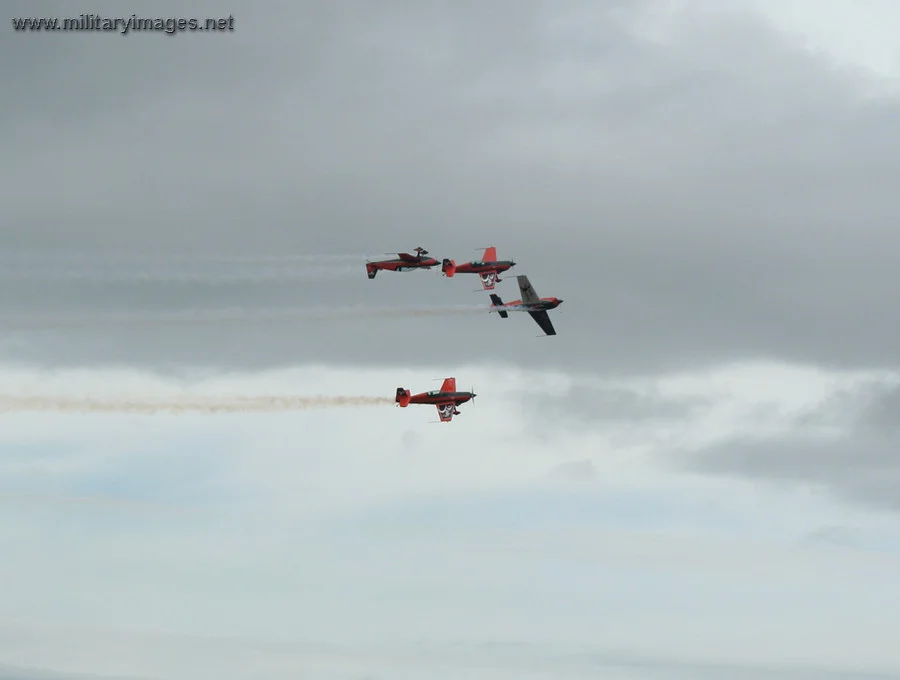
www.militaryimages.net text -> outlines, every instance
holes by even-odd
[[[135,32],[159,32],[171,35],[183,32],[228,32],[234,30],[234,16],[205,18],[180,18],[176,17],[162,18],[145,18],[133,14],[129,17],[107,17],[95,14],[82,14],[76,17],[54,17],[48,18],[18,17],[11,19],[14,31],[56,32],[115,32],[125,35]]]

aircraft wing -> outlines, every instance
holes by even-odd
[[[483,254],[482,261],[486,263],[497,262],[497,254],[496,247],[491,246],[486,248]]]
[[[495,271],[485,271],[480,274],[480,278],[484,290],[494,290],[498,277],[498,273]]]
[[[441,387],[440,392],[456,392],[456,381],[455,377],[449,377],[444,380]]]
[[[455,409],[455,404],[451,402],[449,403],[436,404],[437,411],[441,422],[449,422],[452,420]]]
[[[535,290],[530,283],[527,275],[518,275],[517,278],[520,290],[521,298],[522,302],[526,304],[534,304],[540,302],[540,299]]]
[[[556,332],[549,317],[548,311],[534,311],[528,312],[545,333],[547,335],[556,335]]]

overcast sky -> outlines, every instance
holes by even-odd
[[[897,433],[900,427],[898,156],[896,5],[881,1],[560,1],[446,2],[194,3],[191,16],[235,16],[231,35],[9,33],[0,43],[3,64],[0,248],[0,395],[165,396],[186,388],[208,394],[393,394],[398,385],[422,392],[449,374],[480,394],[450,426],[432,426],[433,408],[343,408],[285,415],[151,417],[7,413],[0,423],[0,579],[0,678],[57,678],[69,673],[167,679],[314,675],[318,678],[515,677],[719,678],[900,678],[900,657],[890,633],[900,624]],[[491,316],[476,276],[420,272],[365,277],[364,260],[422,245],[439,259],[472,260],[489,244],[518,263],[497,288],[503,299],[519,298],[514,274],[527,274],[539,294],[566,300],[551,316],[559,335],[546,339],[527,315]],[[98,4],[84,10],[112,16],[188,16],[178,3]],[[10,3],[9,16],[73,16],[67,2]]]

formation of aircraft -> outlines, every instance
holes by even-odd
[[[477,395],[472,391],[457,391],[455,377],[449,377],[444,379],[440,389],[412,395],[410,391],[402,387],[397,388],[395,400],[398,406],[404,408],[411,404],[427,404],[436,406],[440,422],[450,422],[454,415],[461,415],[457,407],[462,404],[474,399]]]
[[[516,262],[512,260],[498,260],[496,247],[490,246],[485,249],[481,259],[457,265],[454,259],[442,258],[441,271],[447,279],[463,273],[478,274],[484,290],[489,291],[492,304],[487,311],[498,313],[501,319],[508,319],[510,310],[528,312],[547,337],[557,335],[548,313],[562,304],[563,300],[556,297],[539,297],[526,275],[517,275],[520,299],[505,303],[494,291],[497,283],[501,283],[500,274],[516,266]],[[437,408],[440,422],[451,422],[454,415],[461,415],[458,406],[475,398],[474,392],[457,392],[455,377],[444,378],[440,389],[412,395],[410,391],[402,387],[397,388],[395,400],[397,406],[404,408],[411,404],[430,404]],[[428,251],[418,246],[414,255],[407,253],[397,253],[398,257],[394,259],[365,262],[369,280],[374,278],[380,270],[399,272],[430,269],[438,265],[438,259],[429,256]]]

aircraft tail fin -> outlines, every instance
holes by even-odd
[[[508,318],[508,312],[504,309],[502,309],[503,305],[502,299],[496,294],[490,294],[490,298],[494,306],[501,308],[497,310],[498,313],[501,318]]]
[[[396,393],[395,402],[401,407],[407,407],[410,401],[411,392],[407,390],[402,387],[398,387]]]
[[[453,277],[456,272],[456,265],[454,260],[444,258],[442,265],[442,271],[446,277]]]
[[[454,415],[459,413],[454,404],[452,403],[436,404],[440,422],[451,422]]]

